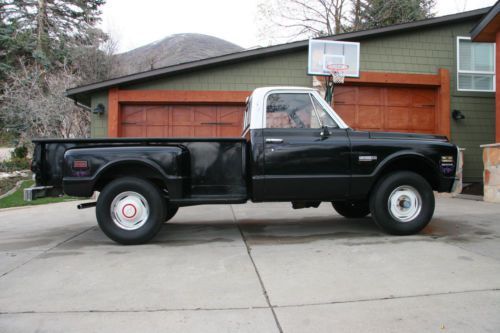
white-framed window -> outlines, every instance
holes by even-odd
[[[472,42],[470,37],[457,37],[457,91],[495,92],[495,43],[484,43]]]

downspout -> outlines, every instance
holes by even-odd
[[[74,100],[74,103],[75,105],[84,109],[87,111],[91,111],[91,107],[85,105],[78,102],[76,98],[72,100]]]

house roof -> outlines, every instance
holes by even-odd
[[[471,31],[471,37],[473,41],[480,42],[495,42],[496,38],[496,34],[500,29],[500,1],[497,1],[495,5],[490,8],[490,9]]]
[[[90,105],[90,94],[107,88],[138,83],[165,76],[171,75],[244,61],[266,56],[292,52],[308,48],[309,39],[284,44],[254,49],[239,52],[170,66],[124,76],[69,89],[66,92],[66,96],[78,102],[88,106]],[[338,40],[353,40],[358,41],[364,39],[425,28],[449,24],[450,23],[479,18],[489,11],[490,7],[460,13],[400,24],[379,28],[346,33],[324,37],[321,39]]]

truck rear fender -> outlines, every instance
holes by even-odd
[[[181,189],[179,185],[179,177],[168,175],[158,164],[153,161],[136,158],[125,158],[127,159],[115,160],[110,162],[99,169],[94,176],[94,189],[100,191],[109,182],[119,177],[130,176],[145,178],[151,181],[161,188],[166,189],[169,196],[178,196]]]

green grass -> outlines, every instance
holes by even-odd
[[[33,179],[24,181],[19,189],[9,196],[2,199],[0,199],[0,209],[3,208],[17,207],[26,206],[39,205],[51,203],[55,203],[76,200],[77,198],[67,196],[57,197],[52,198],[52,197],[43,198],[32,201],[24,201],[23,196],[23,189],[32,186],[34,183]]]

